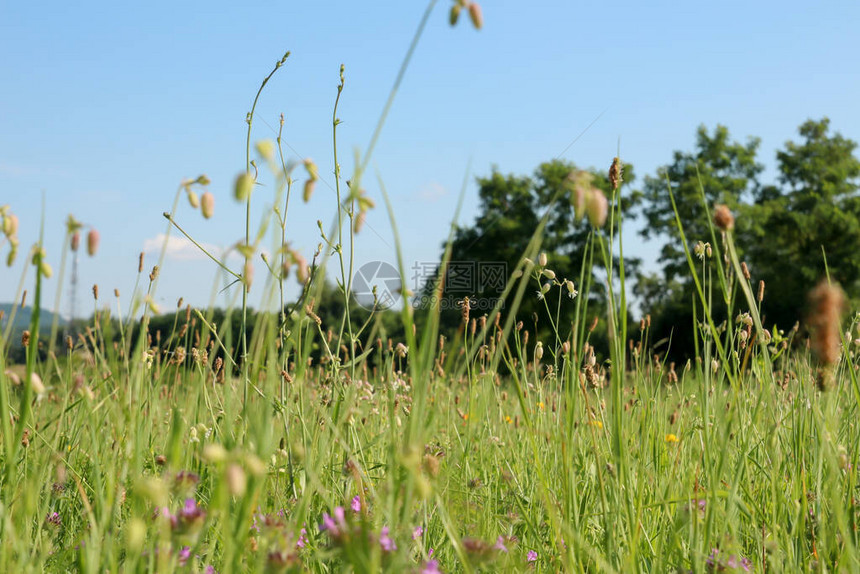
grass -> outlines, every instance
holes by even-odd
[[[34,297],[25,365],[9,365],[10,330],[0,339],[0,477],[0,570],[7,572],[258,572],[311,571],[579,572],[854,571],[860,568],[857,527],[858,399],[854,342],[843,337],[841,359],[829,367],[819,365],[792,333],[766,333],[758,314],[760,299],[741,269],[730,230],[711,229],[715,259],[683,242],[697,290],[697,356],[682,366],[652,358],[647,320],[628,332],[619,188],[609,202],[608,221],[592,227],[587,267],[596,259],[610,270],[608,287],[588,284],[590,269],[582,268],[575,298],[542,262],[540,225],[505,291],[511,307],[464,320],[459,337],[440,339],[438,307],[417,323],[408,305],[401,310],[402,338],[391,339],[378,313],[359,326],[348,316],[356,219],[373,206],[359,186],[394,96],[433,6],[430,2],[369,145],[346,189],[335,158],[338,201],[332,230],[321,234],[324,247],[309,264],[285,243],[290,191],[299,178],[281,154],[280,141],[257,144],[257,159],[251,162],[251,112],[245,174],[271,173],[277,210],[254,231],[247,217],[243,270],[226,269],[241,290],[242,304],[217,323],[212,308],[178,312],[169,331],[153,333],[149,328],[159,270],[141,274],[130,308],[124,313],[119,300],[98,310],[80,336],[55,349],[40,321],[43,246],[32,250]],[[317,312],[327,264],[334,255],[345,312],[336,324],[322,324]],[[609,347],[595,354],[590,346],[589,293],[606,288]],[[516,315],[521,300],[542,291],[553,336],[540,340]],[[181,230],[180,198],[208,182],[200,178],[180,185],[167,226]],[[277,312],[258,314],[251,329],[246,299],[252,285]],[[297,303],[284,304],[285,269],[304,279]],[[723,298],[729,316],[713,316],[711,300]],[[257,259],[266,240],[273,244],[269,258]],[[335,106],[332,136],[335,156],[338,119]],[[397,219],[385,197],[395,234]],[[38,352],[46,339],[52,352]],[[240,323],[238,339],[229,326]],[[345,83],[342,69],[337,102]]]

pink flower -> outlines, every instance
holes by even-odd
[[[300,534],[296,543],[296,548],[305,548],[308,543],[307,532],[305,528],[300,529]]]
[[[425,563],[419,574],[441,574],[442,571],[439,569],[439,565],[438,561],[434,560],[430,560]]]
[[[359,513],[361,510],[361,500],[360,498],[357,494],[352,500],[351,504],[351,508],[355,513]]]
[[[537,561],[538,557],[537,553],[533,550],[530,550],[527,554],[527,562],[531,563]]]
[[[418,525],[420,526],[416,526],[413,530],[412,539],[416,540],[423,535],[424,530],[422,526]]]
[[[502,552],[506,553],[509,551],[508,550],[504,544],[504,540],[503,536],[499,536],[493,548]]]
[[[389,536],[389,529],[387,526],[382,528],[379,541],[382,548],[385,552],[392,552],[397,549],[396,543]]]

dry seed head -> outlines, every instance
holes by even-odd
[[[619,158],[615,157],[613,161],[609,170],[609,178],[610,184],[613,190],[617,190],[619,186],[623,181],[623,166]]]
[[[97,252],[100,240],[100,236],[98,230],[92,229],[88,232],[87,239],[87,252],[89,256],[94,256]]]
[[[254,267],[252,262],[250,258],[246,258],[243,269],[242,277],[246,288],[246,291],[249,292],[253,282],[254,274]]]
[[[746,262],[742,262],[741,266],[742,273],[744,277],[748,282],[750,280],[751,276],[747,265]]]
[[[200,206],[201,204],[201,212],[205,219],[209,219],[213,216],[214,212],[214,203],[215,205],[214,195],[210,192],[205,192],[201,197]]]
[[[808,295],[810,310],[808,320],[812,333],[812,347],[819,360],[826,365],[832,365],[838,360],[841,348],[841,317],[845,307],[845,296],[841,288],[836,284],[830,284],[824,279]]]
[[[24,330],[22,333],[21,342],[23,347],[28,347],[31,338],[31,334],[29,330]]]
[[[759,281],[757,299],[760,304],[763,300],[765,289],[765,282],[762,280]]]
[[[98,300],[99,289],[98,284],[94,284],[92,288],[93,295],[95,300]]]
[[[723,231],[728,231],[733,229],[734,225],[734,218],[728,206],[721,204],[716,206],[714,214],[714,222],[717,227]]]
[[[140,252],[139,256],[138,267],[138,273],[142,273],[143,272],[144,264],[144,252]]]

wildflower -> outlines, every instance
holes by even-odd
[[[679,442],[679,438],[674,434],[669,433],[665,435],[664,439],[666,443],[675,443]]]
[[[40,395],[45,392],[45,387],[40,376],[36,372],[32,372],[30,378],[30,385],[32,389],[35,394]]]
[[[439,569],[439,565],[438,561],[434,560],[428,560],[424,565],[420,573],[423,574],[441,574],[442,571]]]
[[[186,190],[190,206],[195,209],[200,206],[200,201],[198,195],[190,188]]]
[[[75,231],[72,235],[70,241],[70,247],[73,252],[77,252],[79,248],[80,242],[80,231]]]
[[[507,548],[504,544],[504,539],[502,535],[498,536],[497,540],[493,548],[501,552],[505,553],[509,552]]]
[[[545,267],[547,265],[548,261],[548,260],[547,256],[545,252],[542,252],[539,256],[539,264],[541,267]]]
[[[389,528],[386,526],[382,528],[379,539],[380,545],[385,552],[392,552],[396,550],[397,546],[393,539],[390,538],[389,533]]]
[[[413,540],[416,540],[422,536],[424,531],[423,527],[419,525],[420,526],[416,526],[413,530],[412,537]]]
[[[59,513],[55,511],[48,514],[45,518],[45,522],[50,525],[56,526],[60,526],[62,522]]]
[[[727,206],[723,204],[716,206],[714,213],[714,222],[717,227],[723,231],[728,231],[733,229],[734,225],[734,217]]]
[[[181,566],[187,565],[186,564],[191,555],[191,549],[188,545],[181,548],[181,549],[178,555],[178,564]]]
[[[511,417],[506,415],[504,419],[507,424],[512,424],[513,420],[512,421]]]
[[[535,550],[530,550],[527,554],[527,562],[532,563],[537,561],[538,557],[538,556]]]
[[[542,300],[546,297],[545,296],[550,290],[552,286],[551,283],[548,282],[543,285],[539,291],[537,291],[537,296],[538,300]]]
[[[323,523],[320,527],[320,531],[326,532],[334,539],[338,539],[346,533],[346,528],[347,528],[344,509],[340,506],[337,506],[333,512],[334,516],[333,517],[326,513],[323,514]]]
[[[296,543],[296,548],[305,548],[309,541],[307,537],[307,530],[303,527],[300,531],[298,539]]]
[[[573,281],[569,280],[565,280],[564,284],[570,299],[574,299],[578,295],[578,291],[575,288]]]
[[[706,561],[707,570],[710,572],[735,571],[740,571],[749,572],[752,565],[751,561],[745,557],[738,557],[734,555],[728,555],[727,557],[721,556],[720,550],[715,548],[711,552]]]
[[[704,260],[706,256],[711,256],[711,249],[710,244],[699,241],[694,247],[694,253],[700,260]]]
[[[550,269],[543,269],[542,274],[550,280],[555,279],[556,275],[554,271]]]
[[[603,425],[602,421],[598,420],[593,420],[589,421],[590,425],[595,427],[599,429],[603,429]]]
[[[544,352],[542,342],[539,341],[536,345],[534,353],[535,353],[535,360],[539,361],[542,359]]]
[[[353,512],[357,513],[361,512],[361,502],[360,497],[357,495],[352,499],[351,504],[351,508]]]

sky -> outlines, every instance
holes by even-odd
[[[256,111],[252,140],[274,139],[283,112],[285,154],[292,159],[314,158],[321,178],[311,202],[291,201],[287,225],[287,239],[309,259],[320,240],[317,219],[328,227],[335,213],[332,149],[332,111],[341,63],[347,78],[338,110],[338,153],[345,179],[353,172],[355,150],[365,150],[426,4],[419,2],[209,2],[0,2],[0,201],[19,217],[22,254],[37,241],[44,213],[44,246],[56,274],[46,282],[46,304],[52,309],[68,214],[100,232],[101,244],[96,257],[79,256],[77,310],[91,310],[90,285],[98,283],[103,294],[118,289],[126,304],[137,281],[138,253],[145,251],[146,273],[156,261],[167,225],[161,213],[170,209],[181,181],[206,173],[216,200],[215,216],[207,221],[183,199],[175,219],[199,242],[219,253],[244,237],[244,210],[232,197],[233,179],[245,168],[246,115],[262,80],[286,50],[290,56],[262,93]],[[504,173],[529,174],[542,162],[559,157],[583,167],[608,168],[620,145],[622,160],[635,166],[639,179],[671,161],[673,150],[692,150],[697,126],[724,124],[739,142],[756,135],[762,140],[759,157],[773,177],[774,155],[807,119],[828,116],[834,130],[860,141],[860,112],[857,108],[860,4],[852,2],[615,2],[611,3],[482,1],[484,28],[476,31],[465,18],[453,29],[448,23],[449,1],[439,1],[434,8],[383,130],[362,186],[377,204],[355,244],[355,263],[395,262],[395,243],[380,193],[381,180],[393,201],[407,266],[438,260],[464,180],[466,194],[459,224],[470,224],[478,212],[476,177],[488,175],[495,165]],[[225,304],[239,293],[237,288],[226,289],[214,264],[173,234],[154,300],[168,309],[181,297],[195,305]],[[0,267],[0,302],[15,301],[26,260],[20,255],[13,267]],[[643,258],[646,269],[654,269],[659,243],[638,239],[633,220],[624,251]],[[252,223],[257,224],[274,199],[272,180],[254,192]],[[70,303],[67,269],[60,312],[68,315]],[[251,304],[262,305],[260,287],[251,290]],[[9,245],[0,243],[0,256],[5,260]]]

